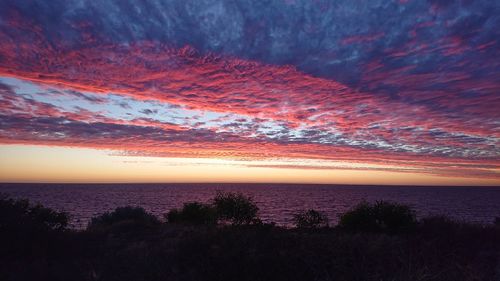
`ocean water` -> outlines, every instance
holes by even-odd
[[[142,207],[158,216],[162,215],[172,208],[181,207],[184,202],[198,201],[207,202],[215,195],[218,190],[240,192],[252,196],[260,209],[259,214],[264,221],[276,223],[280,225],[290,225],[294,213],[311,208],[325,212],[333,224],[337,223],[339,215],[364,200],[371,202],[385,200],[407,204],[415,209],[418,217],[435,214],[444,214],[460,220],[481,223],[492,223],[495,217],[500,217],[500,187],[430,187],[396,186],[358,186],[279,184],[0,184],[0,193],[5,193],[15,198],[25,198],[57,210],[68,212],[71,216],[71,225],[76,228],[84,228],[92,217],[114,209],[117,207],[130,205]]]

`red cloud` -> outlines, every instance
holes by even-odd
[[[5,92],[0,104],[2,111],[10,115],[3,115],[1,143],[34,143],[119,149],[143,155],[204,157],[267,158],[280,157],[344,160],[374,163],[390,163],[420,165],[436,163],[476,165],[480,163],[498,164],[497,139],[500,135],[498,128],[498,95],[490,95],[500,90],[498,80],[483,80],[459,71],[440,74],[415,72],[416,67],[388,68],[380,60],[367,65],[363,92],[338,82],[305,74],[289,66],[277,66],[230,57],[199,53],[191,47],[175,48],[153,42],[141,42],[128,45],[108,44],[95,45],[93,40],[75,50],[61,42],[46,42],[40,30],[20,24],[17,29],[27,29],[25,40],[12,40],[7,33],[0,33],[0,76],[9,76],[60,87],[99,93],[105,95],[111,92],[131,97],[138,100],[152,100],[182,105],[194,109],[243,115],[253,120],[271,120],[285,125],[288,130],[310,128],[312,135],[339,133],[346,143],[325,143],[308,138],[286,139],[273,138],[263,135],[251,137],[255,131],[242,135],[220,132],[216,128],[199,130],[142,118],[129,121],[111,119],[85,111],[69,112],[32,100],[15,100],[11,92]],[[384,34],[349,37],[342,41],[346,44],[376,40]],[[487,95],[454,100],[455,91],[461,92],[472,88]],[[427,89],[426,85],[452,82],[452,89]],[[397,90],[397,98],[376,94],[384,91],[384,85]]]

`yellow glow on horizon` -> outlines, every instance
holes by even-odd
[[[332,169],[292,168],[265,167],[274,164],[285,164],[289,162],[263,161],[242,161],[218,159],[143,157],[133,156],[122,156],[110,155],[114,152],[91,149],[47,146],[25,145],[0,145],[0,182],[65,182],[69,183],[78,182],[138,182],[142,183],[155,182],[222,182],[299,183],[361,184],[385,184],[396,185],[400,184],[423,185],[500,185],[500,179],[447,177],[418,173],[371,170],[363,170],[363,168],[376,168],[376,165],[345,163],[333,163]],[[335,165],[342,167],[351,166],[357,169],[336,169]],[[305,163],[314,164],[314,161],[306,160]]]

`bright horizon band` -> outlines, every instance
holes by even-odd
[[[490,179],[462,178],[437,176],[430,174],[414,173],[410,171],[402,172],[392,172],[391,167],[380,165],[350,165],[346,163],[324,163],[320,166],[310,166],[299,167],[291,161],[278,161],[282,166],[276,168],[276,161],[241,161],[217,159],[200,159],[178,158],[145,157],[113,155],[113,152],[88,149],[23,145],[1,145],[0,150],[2,157],[0,164],[0,182],[106,183],[164,183],[169,182],[206,183],[210,182],[233,183],[243,182],[248,183],[295,183],[385,185],[499,185],[498,179]]]

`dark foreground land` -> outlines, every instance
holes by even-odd
[[[489,225],[476,225],[453,221],[444,217],[433,217],[416,220],[414,213],[409,207],[387,202],[362,203],[342,216],[338,225],[329,227],[325,215],[310,209],[294,216],[295,228],[285,228],[261,222],[258,218],[258,207],[244,194],[220,194],[209,203],[186,203],[182,209],[169,211],[162,220],[147,213],[142,208],[124,207],[95,218],[85,230],[67,229],[68,215],[21,200],[13,200],[4,195],[0,199],[0,280],[149,280],[336,280],[451,280],[500,280],[500,222]]]

